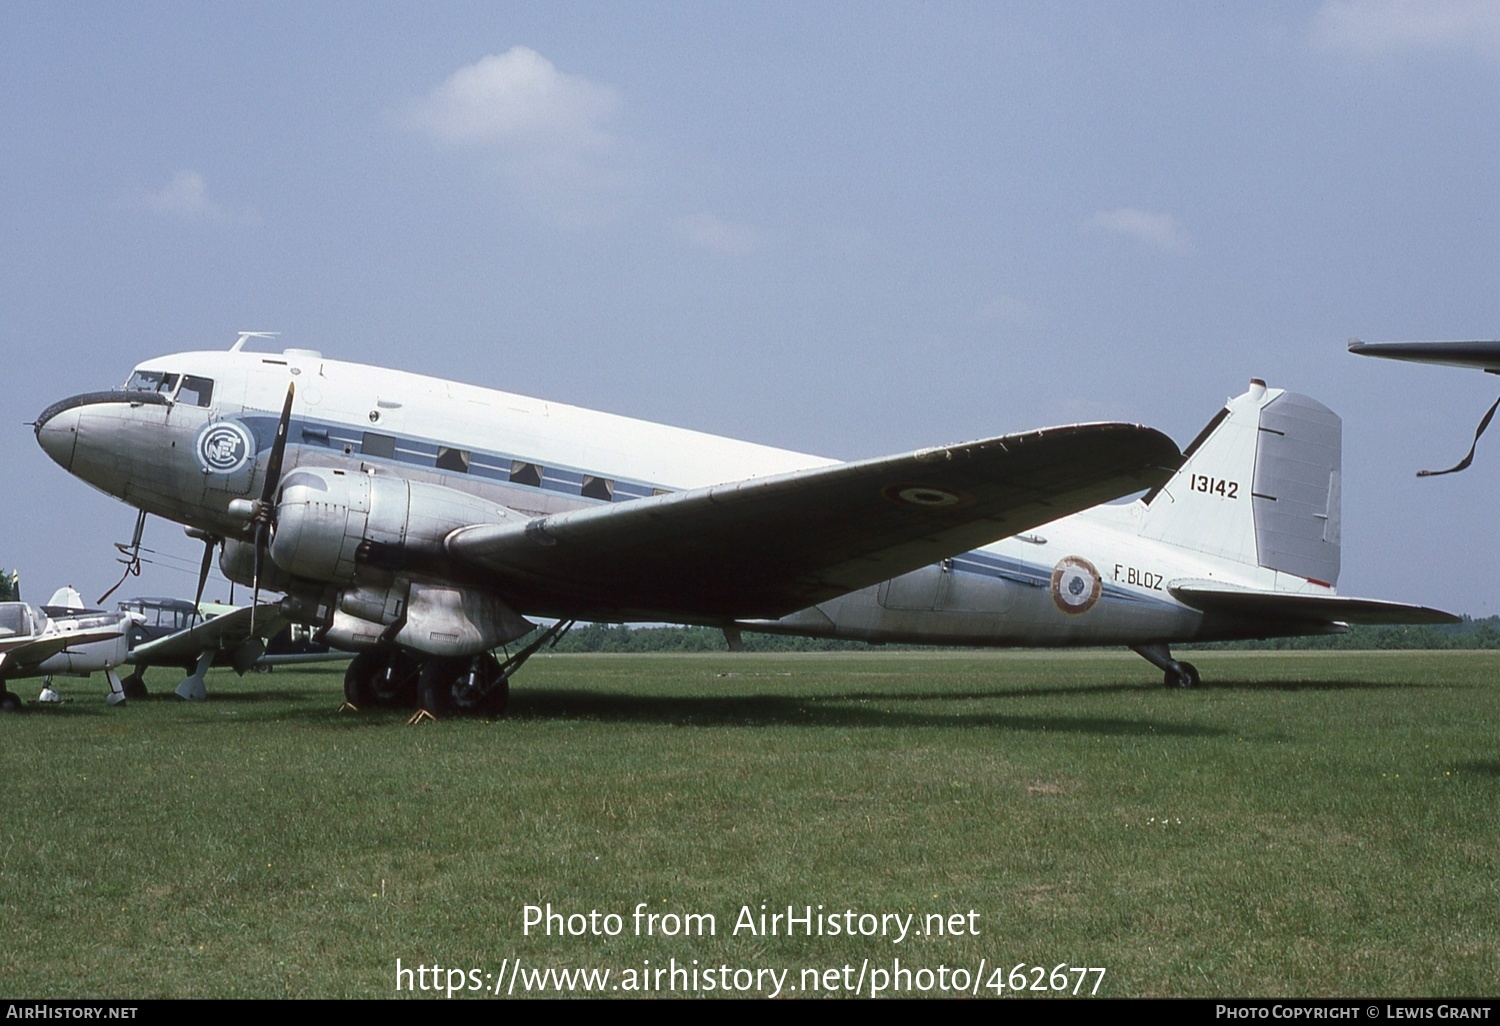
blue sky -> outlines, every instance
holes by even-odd
[[[24,423],[57,397],[119,384],[139,359],[186,349],[228,347],[239,330],[280,330],[283,344],[848,459],[1075,420],[1133,420],[1164,429],[1182,444],[1253,375],[1316,397],[1345,417],[1343,592],[1500,614],[1493,522],[1500,439],[1463,475],[1417,481],[1414,470],[1457,461],[1500,383],[1479,373],[1351,358],[1345,339],[1491,338],[1500,332],[1500,6],[1463,0],[1346,0],[1319,4],[1077,3],[0,4],[0,323],[12,436],[0,452],[14,493],[0,520],[0,566],[20,566],[29,599],[71,582],[93,599],[116,579],[111,542],[128,536],[133,512],[70,478],[41,454]],[[199,550],[171,525],[153,521],[146,543],[164,555],[126,592],[191,594]]]

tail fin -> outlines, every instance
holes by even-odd
[[[84,611],[88,609],[80,593],[74,588],[70,586],[64,586],[56,591],[46,605],[45,609],[63,612]]]
[[[1336,583],[1340,568],[1340,534],[1341,418],[1309,397],[1268,387],[1254,379],[1248,391],[1229,401],[1187,448],[1180,472],[1145,497],[1141,536],[1251,566],[1258,566],[1330,586]]]

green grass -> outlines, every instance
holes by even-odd
[[[1208,687],[1169,692],[1146,662],[1128,654],[1075,653],[921,653],[536,657],[517,680],[509,719],[405,726],[400,715],[339,713],[341,670],[210,677],[210,702],[190,706],[163,696],[108,710],[101,681],[59,681],[69,704],[2,718],[7,772],[0,810],[0,994],[30,997],[395,997],[396,963],[498,971],[507,957],[531,966],[633,968],[669,962],[790,969],[873,966],[1105,966],[1104,996],[1492,995],[1500,959],[1500,687],[1500,653],[1194,653]],[[741,905],[883,913],[977,913],[978,936],[874,938],[731,935]],[[620,913],[626,929],[618,938],[523,936],[522,907],[549,904],[563,913]],[[656,913],[714,913],[715,937],[634,937],[629,915],[643,901]],[[164,695],[173,682],[160,670],[150,683]]]

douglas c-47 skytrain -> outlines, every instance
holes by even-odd
[[[845,463],[413,374],[330,360],[309,349],[270,355],[245,350],[246,333],[227,351],[191,352],[144,361],[120,390],[82,394],[51,405],[34,423],[38,443],[66,470],[145,513],[179,522],[205,543],[204,578],[214,551],[230,580],[280,593],[276,620],[311,625],[332,646],[354,652],[345,689],[354,705],[418,705],[435,715],[503,710],[510,674],[575,620],[689,623],[826,637],[971,646],[1127,645],[1163,670],[1168,685],[1194,686],[1198,671],[1169,654],[1172,642],[1341,632],[1346,622],[1445,623],[1457,618],[1428,608],[1338,596],[1341,421],[1320,403],[1257,381],[1219,412],[1184,454],[1159,431],[1113,422],[1051,428]],[[533,641],[501,663],[491,652],[536,632]],[[1133,504],[1100,505],[1144,490]],[[540,632],[528,617],[555,622]]]

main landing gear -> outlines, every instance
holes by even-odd
[[[1190,663],[1173,659],[1166,643],[1153,643],[1148,645],[1132,646],[1132,650],[1156,666],[1164,671],[1164,685],[1170,688],[1194,688],[1200,685],[1201,679],[1197,668]]]
[[[436,718],[470,715],[495,717],[503,714],[508,704],[510,677],[543,645],[556,643],[571,628],[573,621],[560,621],[543,631],[529,646],[502,662],[490,653],[458,657],[431,656],[394,648],[385,648],[358,653],[350,663],[345,676],[345,699],[356,708],[417,708]]]
[[[416,705],[418,694],[418,682],[422,667],[422,660],[414,654],[393,649],[361,652],[352,659],[346,671],[344,686],[346,700],[357,708],[411,708]]]

